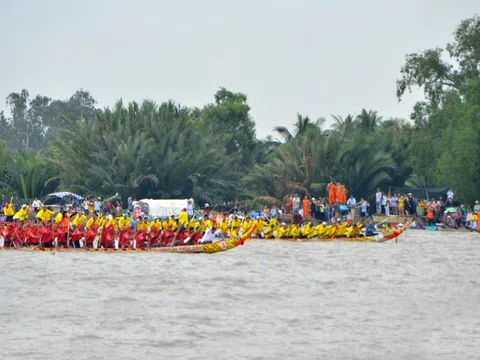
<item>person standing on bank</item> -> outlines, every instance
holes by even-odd
[[[381,189],[377,188],[376,197],[376,214],[381,214],[382,212],[382,205],[383,193],[379,190]]]

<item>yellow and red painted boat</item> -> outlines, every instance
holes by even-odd
[[[116,248],[64,248],[60,247],[56,248],[45,248],[35,247],[25,248],[27,247],[19,248],[10,247],[6,248],[0,248],[0,250],[9,251],[7,250],[16,251],[26,251],[49,252],[103,252],[107,253],[120,252],[147,252],[170,253],[207,253],[209,254],[227,251],[244,244],[244,240],[240,239],[241,240],[226,240],[213,243],[188,245],[168,247],[148,248],[137,249],[125,248],[114,249]]]
[[[125,249],[119,248],[118,249],[112,248],[68,248],[56,247],[51,248],[29,247],[31,248],[24,247],[20,248],[10,247],[5,248],[5,247],[0,248],[0,250],[10,251],[21,251],[54,252],[103,252],[107,253],[120,252],[145,252],[168,253],[205,253],[209,254],[227,251],[235,248],[244,244],[246,239],[251,236],[254,230],[254,226],[248,232],[238,239],[229,239],[212,243],[175,246],[169,247],[147,248],[138,249],[124,248]]]
[[[344,236],[329,238],[320,238],[316,237],[308,238],[255,238],[255,240],[277,240],[281,241],[302,242],[331,242],[335,241],[350,242],[385,242],[396,239],[399,236],[405,231],[406,231],[407,227],[406,228],[391,231],[373,236],[358,236],[347,238],[349,237]]]

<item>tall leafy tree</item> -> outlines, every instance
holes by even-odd
[[[413,171],[412,177],[424,183],[450,185],[457,189],[457,198],[473,202],[475,194],[478,190],[471,180],[480,177],[480,170],[477,165],[480,161],[480,156],[476,148],[480,137],[480,129],[477,125],[480,94],[480,17],[476,16],[461,22],[454,33],[454,41],[446,45],[446,50],[439,47],[408,55],[405,64],[401,70],[401,77],[397,83],[397,95],[400,100],[405,92],[416,87],[423,89],[426,100],[415,105],[412,117],[415,125],[410,145]]]
[[[249,113],[250,107],[247,103],[247,95],[240,93],[234,93],[222,87],[215,95],[215,103],[205,106],[202,113],[202,120],[200,123],[201,131],[210,133],[215,136],[219,136],[220,146],[225,149],[227,155],[234,155],[238,157],[238,162],[231,165],[235,166],[246,167],[253,165],[254,161],[254,154],[256,143],[255,124]]]

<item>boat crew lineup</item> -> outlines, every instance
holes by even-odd
[[[56,213],[40,204],[37,209],[34,221],[28,219],[28,206],[24,204],[18,212],[7,216],[1,225],[0,244],[3,248],[17,249],[27,247],[43,249],[57,248],[134,250],[160,248],[184,247],[218,243],[223,246],[229,241],[234,243],[240,239],[283,239],[303,241],[314,240],[378,241],[394,237],[402,231],[397,229],[376,228],[371,220],[369,223],[361,222],[353,223],[349,220],[335,219],[330,223],[322,222],[315,224],[311,221],[295,221],[290,225],[278,221],[278,214],[268,219],[264,216],[243,216],[232,214],[210,212],[202,217],[189,216],[187,208],[183,208],[179,215],[164,218],[156,217],[151,218],[141,212],[136,216],[127,211],[120,216],[106,215],[101,212],[76,213],[70,205],[66,210]],[[5,206],[11,210],[11,203]]]

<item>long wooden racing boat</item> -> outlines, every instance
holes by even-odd
[[[116,248],[65,248],[59,247],[55,248],[26,247],[19,248],[11,247],[0,247],[0,250],[9,251],[20,251],[55,252],[105,252],[109,253],[118,252],[145,252],[168,253],[205,253],[209,254],[227,251],[235,248],[244,244],[246,239],[250,237],[255,227],[253,227],[239,239],[228,239],[212,243],[166,247],[144,248],[133,249],[129,248],[122,249],[122,248],[114,249]]]
[[[394,239],[401,235],[401,234],[407,230],[407,226],[401,230],[396,230],[382,234],[380,234],[373,236],[357,236],[349,238],[347,237],[321,238],[316,237],[310,238],[255,238],[255,240],[265,240],[269,241],[276,240],[282,241],[301,242],[330,242],[334,241],[351,242],[379,242],[383,243]]]
[[[23,251],[54,252],[105,252],[109,253],[118,252],[148,252],[171,253],[207,253],[209,254],[227,251],[235,248],[243,244],[245,240],[241,239],[239,240],[226,240],[213,243],[189,245],[167,247],[149,248],[135,249],[127,248],[123,249],[107,248],[66,248],[60,247],[54,248],[26,247],[18,248],[10,247],[6,248],[2,247],[0,250],[9,251]]]

